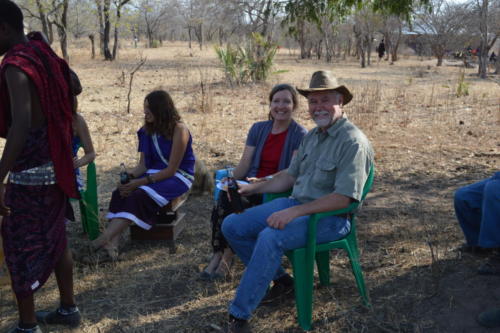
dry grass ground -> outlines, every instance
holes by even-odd
[[[391,67],[386,61],[362,70],[354,60],[329,64],[318,61],[299,61],[284,48],[278,55],[276,68],[288,72],[273,76],[268,84],[246,86],[232,89],[226,86],[213,50],[196,51],[191,58],[185,44],[169,43],[160,48],[140,51],[135,49],[122,50],[119,60],[112,63],[89,59],[87,49],[72,48],[72,65],[80,76],[84,89],[80,99],[80,109],[89,124],[97,154],[100,206],[104,214],[117,179],[118,167],[121,161],[132,167],[137,157],[135,132],[142,124],[142,104],[145,94],[154,88],[162,87],[170,91],[192,133],[197,156],[213,169],[238,162],[248,129],[254,121],[266,119],[268,108],[267,95],[273,83],[284,82],[306,87],[313,70],[330,69],[352,90],[355,99],[346,109],[347,114],[372,140],[376,153],[377,174],[374,187],[359,217],[359,241],[362,262],[373,305],[371,310],[362,307],[344,252],[335,252],[331,262],[332,286],[315,289],[314,332],[481,332],[473,317],[483,308],[500,304],[499,277],[477,277],[475,270],[479,262],[477,258],[460,256],[452,250],[461,243],[463,238],[454,216],[452,204],[453,191],[458,187],[486,177],[500,168],[500,86],[492,80],[483,81],[476,78],[474,69],[466,69],[465,80],[469,87],[469,95],[457,98],[455,93],[461,68],[454,66],[435,67],[435,60],[403,59]],[[181,210],[187,213],[187,228],[182,234],[177,253],[171,256],[165,243],[126,243],[120,262],[101,266],[75,265],[75,293],[85,321],[78,332],[205,332],[209,323],[220,324],[226,317],[226,309],[244,268],[237,262],[230,281],[207,284],[197,280],[198,273],[210,256],[209,239],[210,235],[209,216],[212,203],[210,196],[190,197]],[[290,300],[278,307],[259,308],[252,321],[255,332],[300,332],[295,317],[294,301]],[[16,321],[16,310],[9,287],[0,287],[0,331],[4,331]],[[51,308],[57,304],[57,286],[52,278],[36,295],[36,308]],[[126,114],[127,74],[142,55],[149,60],[135,76],[131,114]],[[76,223],[68,227],[72,246],[78,249],[87,241]],[[303,99],[296,118],[308,128],[312,128]],[[66,332],[61,328],[46,328],[50,332]],[[200,94],[201,82],[207,91],[204,97]]]

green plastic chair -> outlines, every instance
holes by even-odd
[[[365,284],[362,271],[359,260],[359,253],[357,245],[355,217],[355,209],[359,206],[360,202],[353,202],[347,208],[328,212],[312,214],[308,222],[309,224],[306,247],[292,250],[285,253],[291,262],[293,267],[295,294],[299,325],[306,331],[311,330],[312,320],[313,291],[314,269],[314,259],[316,259],[319,274],[320,284],[325,285],[330,284],[329,250],[334,249],[343,249],[347,251],[351,264],[353,274],[360,294],[363,300],[364,305],[370,307],[369,297]],[[317,221],[328,216],[345,214],[351,213],[351,226],[350,233],[342,239],[327,243],[316,244],[316,233]],[[374,177],[374,165],[370,170],[368,178],[363,188],[362,201],[371,189]],[[264,200],[269,201],[279,197],[289,196],[290,192],[285,193],[271,194],[266,194]]]
[[[94,162],[90,162],[86,168],[86,183],[85,190],[80,191],[80,196],[79,203],[82,226],[83,230],[88,236],[91,241],[95,239],[100,235],[99,224],[99,214],[97,188],[96,167]],[[77,150],[83,147],[79,145]],[[77,199],[71,199],[72,201]]]
[[[90,162],[87,166],[86,188],[80,192],[81,197],[79,202],[82,224],[83,229],[91,241],[95,239],[100,235],[99,224],[99,214],[97,190],[96,167],[94,162]]]

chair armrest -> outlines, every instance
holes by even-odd
[[[279,198],[284,197],[288,197],[291,195],[292,191],[290,189],[289,191],[277,193],[265,193],[263,198],[263,202],[265,203],[273,200]]]
[[[319,220],[325,217],[337,215],[340,215],[349,213],[356,209],[359,205],[359,202],[352,202],[348,207],[336,210],[319,213],[312,214],[311,217],[315,216],[317,220]]]

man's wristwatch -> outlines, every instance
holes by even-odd
[[[147,173],[146,178],[148,182],[148,184],[151,184],[155,182],[149,173],[148,175]]]

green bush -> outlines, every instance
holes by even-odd
[[[157,48],[161,46],[160,43],[161,42],[157,40],[153,40],[151,43],[150,48]]]
[[[464,71],[461,71],[459,75],[458,82],[457,81],[456,95],[457,97],[468,96],[469,94],[469,85],[466,81],[465,83],[465,75]]]
[[[265,81],[271,73],[274,61],[274,57],[277,51],[277,45],[264,39],[259,33],[252,33],[250,43],[244,48],[240,46],[232,47],[230,44],[225,47],[214,47],[217,55],[224,69],[227,81],[232,85],[239,85],[244,83]]]

